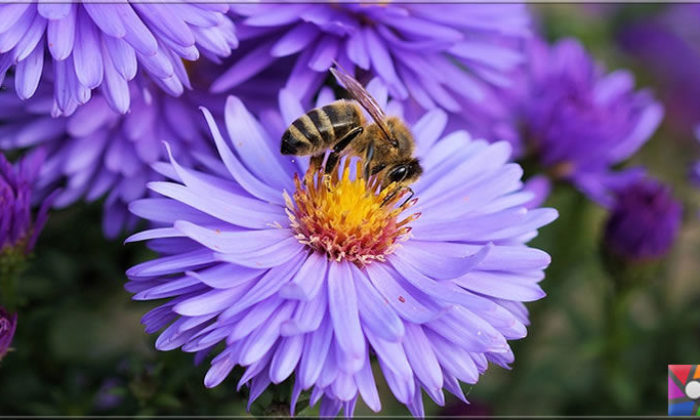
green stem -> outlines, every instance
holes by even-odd
[[[10,249],[0,255],[0,304],[10,313],[15,312],[19,304],[17,293],[17,287],[20,277],[26,266],[26,261],[28,257],[16,250]]]

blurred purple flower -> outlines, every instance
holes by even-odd
[[[0,258],[7,253],[26,255],[30,253],[48,217],[48,210],[55,194],[51,194],[47,199],[43,201],[35,219],[32,214],[32,189],[45,157],[45,150],[37,149],[14,165],[7,160],[4,155],[0,154]]]
[[[530,36],[530,17],[525,5],[443,4],[438,7],[426,4],[317,4],[248,4],[231,6],[242,48],[236,52],[230,68],[213,82],[213,91],[222,92],[244,83],[278,61],[282,61],[287,70],[280,76],[290,91],[307,105],[325,79],[334,60],[350,72],[370,79],[377,76],[388,89],[392,97],[405,102],[407,115],[418,117],[426,110],[438,107],[449,112],[451,119],[457,119],[459,128],[488,128],[483,119],[490,106],[490,86],[504,86],[510,83],[509,72],[523,61],[522,50],[523,40]]]
[[[700,80],[697,75],[700,68],[700,4],[667,4],[664,11],[623,27],[618,37],[622,49],[639,60],[645,71],[649,73],[659,88],[660,97],[667,111],[667,122],[670,127],[687,137],[697,123],[700,112]]]
[[[10,315],[4,308],[0,307],[0,360],[2,360],[10,348],[17,326],[17,314]]]
[[[33,97],[24,101],[19,99],[10,91],[0,93],[0,149],[16,149],[41,145],[46,148],[48,158],[41,167],[35,186],[40,197],[59,186],[64,186],[53,204],[60,209],[82,198],[91,201],[107,196],[104,207],[103,229],[108,237],[114,237],[123,229],[132,230],[137,219],[128,213],[127,203],[145,195],[147,182],[161,177],[150,166],[163,157],[162,141],[166,141],[190,164],[195,156],[202,153],[214,153],[208,142],[208,129],[196,106],[204,105],[214,107],[222,106],[225,98],[202,93],[199,89],[189,90],[178,98],[163,93],[145,78],[138,77],[130,83],[131,111],[124,115],[113,110],[105,96],[98,94],[69,117],[52,118],[49,114],[52,102],[50,84],[42,85]]]
[[[179,96],[190,83],[182,60],[199,60],[200,51],[211,58],[227,56],[237,45],[233,24],[226,15],[229,6],[222,4],[179,3],[166,5],[162,4],[119,3],[103,4],[86,3],[41,3],[5,4],[0,6],[0,84],[9,68],[14,68],[14,83],[17,96],[24,99],[33,97],[43,75],[51,74],[54,87],[52,113],[70,115],[77,107],[90,99],[92,89],[100,87],[103,97],[113,110],[124,114],[129,109],[132,91],[128,84],[137,74],[140,66],[154,82],[171,95]],[[51,62],[49,66],[44,65],[46,51]]]
[[[577,40],[567,39],[550,46],[541,41],[534,41],[531,46],[529,68],[515,102],[517,124],[522,127],[523,152],[535,154],[540,163],[553,177],[569,181],[593,200],[605,206],[612,205],[611,191],[639,178],[642,169],[613,170],[612,167],[624,161],[637,151],[651,136],[663,118],[663,109],[647,91],[634,91],[634,78],[630,72],[619,70],[605,74]]]
[[[442,137],[446,122],[444,112],[435,109],[413,125],[418,154],[425,169],[424,177],[412,186],[418,200],[404,206],[382,205],[382,198],[360,178],[348,158],[342,178],[315,184],[307,173],[308,159],[280,155],[279,140],[286,125],[305,112],[293,93],[283,89],[280,95],[281,114],[270,110],[257,119],[236,96],[228,98],[225,122],[228,138],[223,137],[209,111],[204,111],[221,158],[201,172],[180,164],[176,153],[161,168],[172,180],[148,184],[160,196],[131,202],[131,212],[152,222],[153,228],[129,237],[128,242],[145,240],[163,256],[128,269],[127,288],[137,300],[169,299],[142,318],[148,334],[164,329],[155,343],[157,349],[196,352],[199,361],[222,343],[226,346],[213,360],[204,382],[208,388],[220,384],[237,364],[246,368],[238,386],[249,385],[251,403],[272,383],[280,383],[293,374],[292,411],[302,390],[311,389],[311,405],[321,401],[320,416],[335,416],[342,407],[351,416],[359,395],[375,413],[382,408],[369,359],[373,353],[392,392],[415,416],[423,416],[422,389],[438,404],[444,404],[443,388],[466,401],[458,382],[476,383],[489,361],[505,367],[515,358],[506,340],[524,338],[529,316],[523,303],[545,296],[538,284],[550,259],[546,253],[524,245],[557,216],[554,209],[525,209],[533,194],[522,191],[520,166],[508,162],[510,147],[505,143],[489,144],[460,131]],[[328,91],[322,91],[319,103],[329,99]],[[371,242],[357,242],[367,232]]]
[[[616,199],[612,212],[606,224],[604,237],[606,245],[613,253],[626,259],[635,261],[655,259],[662,257],[669,251],[677,236],[682,216],[682,206],[671,194],[670,188],[653,179],[646,178],[628,186],[617,192]]]

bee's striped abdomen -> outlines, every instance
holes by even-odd
[[[314,155],[324,151],[339,141],[354,128],[362,125],[364,121],[359,107],[356,103],[340,100],[328,105],[310,111],[293,122],[287,129],[283,135],[281,148],[282,154]]]
[[[320,131],[314,123],[309,116],[309,114],[305,114],[293,122],[291,128],[295,128],[298,132],[298,134],[307,140],[315,147],[317,147],[324,144],[323,136]]]
[[[361,111],[357,105],[347,101],[341,100],[325,106],[320,109],[327,116],[334,133],[334,137],[336,141],[341,139],[352,129],[363,124],[361,113]]]

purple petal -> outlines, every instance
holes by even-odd
[[[545,276],[541,272],[534,278],[520,274],[500,272],[476,271],[478,272],[469,273],[459,278],[454,280],[460,286],[480,294],[509,300],[526,301],[524,302],[537,300],[545,296],[544,290],[543,292],[536,282]]]
[[[366,349],[365,341],[360,322],[357,304],[357,297],[355,289],[352,268],[345,262],[330,264],[328,275],[328,283],[329,309],[336,339],[340,347],[354,360],[358,359],[363,361]]]
[[[58,20],[52,20],[48,22],[47,35],[47,42],[50,53],[55,60],[64,60],[71,54],[74,44],[76,27],[75,23],[77,14],[74,4],[69,3],[69,11],[65,18]]]
[[[129,205],[129,210],[136,216],[159,223],[171,225],[178,220],[186,220],[200,224],[216,224],[218,220],[175,200],[159,198],[150,198],[132,201]]]
[[[372,284],[375,288],[383,297],[386,302],[403,318],[409,321],[417,323],[424,323],[440,315],[430,308],[425,306],[403,288],[395,278],[381,266],[376,264],[371,264],[365,268],[367,274]]]
[[[22,99],[27,99],[34,95],[39,83],[42,74],[44,53],[43,46],[38,45],[30,55],[25,60],[18,62],[15,72],[15,88],[18,96]]]
[[[302,256],[305,250],[295,237],[289,237],[270,246],[258,250],[224,254],[220,253],[215,254],[218,260],[232,263],[251,268],[265,268],[276,267],[293,259]]]
[[[473,384],[478,381],[479,371],[468,352],[450,342],[441,336],[428,330],[425,334],[430,341],[433,351],[440,361],[443,368],[460,380],[467,383]],[[449,388],[450,380],[450,375],[444,375],[445,386]]]
[[[131,46],[127,44],[124,40],[104,35],[103,40],[107,50],[111,56],[112,61],[116,69],[126,80],[130,80],[134,78],[136,74],[138,66],[135,52]]]
[[[225,111],[226,117],[225,122],[229,137],[235,145],[235,149],[248,169],[269,185],[282,190],[292,191],[295,189],[291,175],[292,174],[283,168],[289,168],[289,163],[284,161],[287,165],[283,165],[282,157],[277,149],[272,150],[264,130],[260,124],[247,109],[241,100],[233,96],[228,96],[226,103]]]
[[[275,294],[284,283],[288,281],[292,274],[298,269],[302,262],[302,255],[295,258],[281,263],[277,263],[277,266],[271,269],[248,290],[245,295],[234,303],[222,314],[222,318],[230,317],[243,311],[255,304]]]
[[[236,360],[231,357],[226,357],[216,363],[212,363],[212,365],[205,375],[204,382],[205,387],[212,388],[220,384],[228,375],[231,371],[236,365]]]
[[[43,17],[36,15],[30,27],[22,36],[15,46],[12,53],[13,58],[17,61],[22,61],[31,54],[40,43],[43,38],[47,22]]]
[[[409,264],[425,275],[438,280],[443,280],[452,279],[463,275],[470,271],[480,263],[486,256],[490,250],[490,246],[485,246],[477,252],[467,255],[466,252],[459,257],[452,257],[426,251],[416,246],[410,242],[406,242],[402,248],[400,254],[396,256],[402,261]]]
[[[102,82],[105,71],[100,47],[100,37],[93,23],[85,12],[78,12],[76,40],[73,50],[74,68],[79,81],[82,85],[92,89],[100,85]],[[109,53],[105,51],[106,55]]]
[[[249,18],[244,21],[246,25],[255,26],[282,26],[300,20],[300,14],[310,6],[302,4],[298,5],[280,5],[277,7],[268,9],[265,13],[261,13]]]
[[[113,18],[120,19],[126,31],[126,34],[123,39],[130,44],[135,50],[144,55],[148,56],[156,54],[158,47],[157,41],[151,32],[141,20],[130,4],[117,4],[117,13]]]
[[[283,205],[284,201],[279,191],[262,182],[245,168],[231,150],[222,136],[210,112],[205,108],[200,108],[205,117],[210,130],[215,141],[218,152],[232,177],[237,181],[237,183],[252,195],[266,201],[273,203]]]
[[[280,296],[288,299],[309,300],[313,299],[319,291],[326,280],[328,261],[326,257],[317,253],[311,253],[301,268],[294,276],[291,281],[284,286],[280,291]]]
[[[214,251],[226,253],[243,253],[261,250],[269,247],[287,238],[291,237],[291,232],[286,229],[280,229],[258,230],[231,232],[232,231],[211,230],[183,220],[176,221],[174,227],[183,233],[187,236]]]
[[[327,320],[321,324],[319,329],[312,333],[306,334],[305,338],[304,349],[298,369],[298,381],[300,381],[303,389],[307,389],[313,385],[317,380],[325,363],[328,353],[333,335],[333,329],[330,320]]]
[[[13,49],[23,37],[32,25],[35,19],[35,12],[33,8],[27,8],[24,13],[20,16],[18,18],[11,29],[4,32],[0,32],[0,53],[5,53]],[[14,59],[13,54],[7,54],[6,59],[14,64]]]
[[[221,289],[235,287],[249,282],[258,277],[262,276],[266,270],[262,269],[253,269],[244,267],[229,265],[219,265],[197,272],[189,271],[185,274],[196,278],[201,282],[213,288]]]
[[[270,297],[254,305],[245,312],[242,318],[234,323],[227,338],[227,342],[233,342],[241,340],[257,329],[270,318],[272,314],[284,301],[276,297]],[[222,322],[230,323],[229,319]]]
[[[328,297],[326,287],[322,287],[315,297],[311,300],[299,303],[293,318],[287,325],[283,325],[282,335],[292,335],[315,331],[319,328],[326,316],[327,302]]]
[[[398,401],[404,404],[408,404],[415,390],[415,384],[412,376],[407,378],[396,375],[383,361],[383,359],[379,359],[379,364],[381,369],[384,374],[384,377],[392,392]]]
[[[355,374],[355,382],[358,388],[358,390],[366,405],[377,414],[381,409],[381,404],[369,359],[367,358],[361,370]]]
[[[389,341],[398,341],[404,336],[404,324],[393,309],[369,282],[369,279],[362,273],[356,273],[355,284],[357,290],[358,306],[364,329],[369,329],[379,337]]]
[[[375,336],[370,330],[365,331],[367,338],[379,361],[384,363],[384,365],[397,375],[406,380],[412,379],[413,375],[411,368],[402,345],[400,342],[393,342],[387,341]]]
[[[325,36],[316,47],[314,53],[310,59],[308,64],[310,68],[316,71],[321,72],[327,71],[330,68],[337,56],[340,42],[334,37]]]
[[[269,320],[266,324],[247,339],[241,351],[239,363],[244,366],[249,365],[261,359],[270,349],[275,343],[279,336],[280,323],[288,319],[291,314],[294,306],[290,303],[281,307]]]
[[[351,34],[346,43],[346,52],[351,61],[359,67],[365,70],[369,70],[370,60],[364,40],[364,38],[361,31],[356,31]]]
[[[188,205],[209,215],[237,226],[256,229],[264,229],[269,228],[270,224],[279,223],[287,223],[287,216],[280,210],[278,217],[271,217],[269,212],[261,215],[254,212],[247,211],[244,207],[236,205],[232,203],[225,207],[220,206],[219,202],[211,200],[197,194],[193,191],[184,186],[177,184],[165,182],[152,182],[148,184],[149,189],[162,195],[176,200]]]
[[[166,79],[174,75],[174,68],[168,56],[160,46],[154,54],[145,55],[137,51],[138,60],[153,77],[157,79]]]
[[[443,383],[443,379],[441,367],[432,349],[431,343],[426,336],[422,327],[411,323],[406,324],[406,339],[404,342],[404,349],[409,362],[416,376],[427,388],[434,389],[442,388]]]
[[[140,16],[144,17],[160,34],[178,44],[184,46],[194,45],[195,41],[194,36],[188,25],[172,10],[166,5],[153,3],[147,4],[142,4],[136,3],[132,5],[138,12]]]
[[[447,124],[447,114],[443,111],[439,109],[434,109],[425,114],[422,118],[413,125],[412,130],[416,139],[417,147],[416,155],[421,156],[425,156],[442,134]]]
[[[193,269],[203,265],[211,263],[215,261],[213,253],[207,250],[198,250],[193,252],[171,256],[163,257],[139,264],[128,269],[126,273],[129,278],[145,277],[156,276],[175,273]]]
[[[372,29],[363,28],[363,30],[365,40],[372,64],[372,66],[377,72],[389,85],[393,93],[402,98],[406,96],[405,87],[401,84],[395,71],[393,60],[386,48],[377,35]]]
[[[25,12],[29,6],[29,4],[4,4],[0,6],[0,13],[3,17],[3,19],[0,19],[0,33],[3,33],[12,27],[17,21]]]
[[[275,57],[271,53],[271,49],[275,42],[272,41],[261,45],[244,56],[238,59],[235,64],[218,77],[211,85],[210,90],[214,93],[220,93],[235,87],[254,76],[266,68],[275,61]]]
[[[120,19],[115,18],[119,12],[117,8],[110,4],[94,4],[88,2],[81,4],[94,23],[105,34],[115,38],[123,38],[126,34],[126,29]]]
[[[130,99],[129,88],[126,79],[117,71],[112,62],[107,46],[103,43],[102,48],[103,53],[102,56],[104,63],[104,82],[102,90],[110,106],[118,112],[124,114],[128,111],[130,104]]]
[[[278,384],[290,376],[300,359],[302,352],[304,340],[304,335],[298,335],[296,336],[283,338],[274,355],[270,367],[270,378],[273,383]]]
[[[296,26],[284,35],[275,43],[270,52],[274,57],[282,57],[297,53],[306,47],[315,39],[318,34],[318,31],[314,25],[306,24],[301,24],[303,25]]]

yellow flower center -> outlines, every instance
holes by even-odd
[[[332,174],[324,174],[323,170],[310,167],[302,180],[295,174],[296,191],[291,199],[285,191],[285,197],[289,219],[299,241],[316,251],[325,253],[329,259],[339,261],[345,259],[361,266],[376,260],[384,262],[385,256],[393,252],[401,240],[405,240],[411,228],[405,225],[419,217],[419,212],[399,220],[401,213],[416,203],[417,199],[401,202],[408,189],[399,189],[394,183],[381,190],[377,177],[367,180],[360,176],[350,178],[350,159],[346,159]],[[361,162],[357,161],[355,174],[362,174]]]

